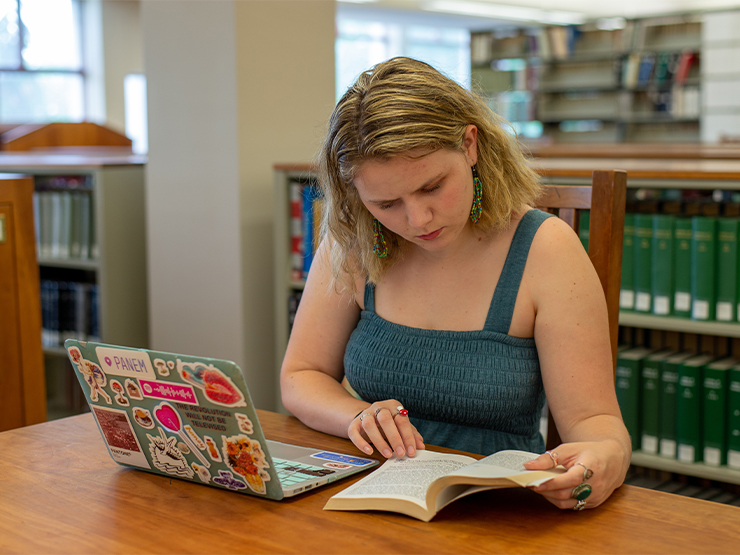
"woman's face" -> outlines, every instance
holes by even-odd
[[[385,227],[410,242],[428,251],[440,251],[454,243],[468,224],[474,191],[471,167],[477,162],[477,127],[469,125],[465,133],[462,151],[443,149],[428,153],[413,151],[407,156],[397,156],[387,160],[370,160],[362,164],[354,180],[355,186],[364,204],[371,213]]]

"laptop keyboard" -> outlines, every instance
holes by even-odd
[[[336,471],[329,469],[320,467],[276,458],[272,459],[279,480],[284,487],[289,487],[314,478],[323,477],[334,473]]]

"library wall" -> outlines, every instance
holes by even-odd
[[[740,11],[705,14],[702,32],[702,50],[703,66],[702,81],[704,86],[702,132],[702,142],[718,142],[724,140],[740,141],[740,37],[737,32],[740,21]]]

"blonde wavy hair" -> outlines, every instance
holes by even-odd
[[[388,245],[388,257],[380,258],[374,254],[373,217],[361,201],[353,182],[361,165],[368,160],[404,156],[414,149],[424,149],[429,152],[445,149],[462,151],[465,130],[470,123],[477,127],[477,171],[483,186],[482,215],[475,228],[488,232],[504,227],[523,206],[534,202],[540,191],[539,176],[529,166],[515,137],[504,128],[507,122],[493,112],[478,95],[467,90],[426,63],[403,57],[397,57],[379,64],[361,74],[336,105],[328,124],[328,131],[319,154],[319,185],[324,197],[321,224],[321,238],[330,237],[330,255],[334,287],[341,286],[350,294],[356,294],[353,276],[366,276],[371,283],[378,283],[387,269],[400,258],[403,239],[387,229],[382,229]]]

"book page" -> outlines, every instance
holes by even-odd
[[[544,471],[537,471],[527,470],[523,465],[524,462],[530,461],[536,459],[539,455],[531,452],[512,450],[505,450],[493,454],[465,467],[452,472],[451,474],[462,476],[491,478],[504,477],[508,477],[531,473],[540,473]],[[553,477],[565,470],[559,469],[552,472]],[[533,481],[539,477],[533,475]]]
[[[461,455],[447,454],[424,450],[418,450],[414,458],[406,457],[399,458],[395,456],[387,461],[378,469],[368,476],[336,495],[335,497],[350,498],[395,498],[406,499],[426,508],[426,492],[430,483],[436,479],[470,464],[474,459]]]

